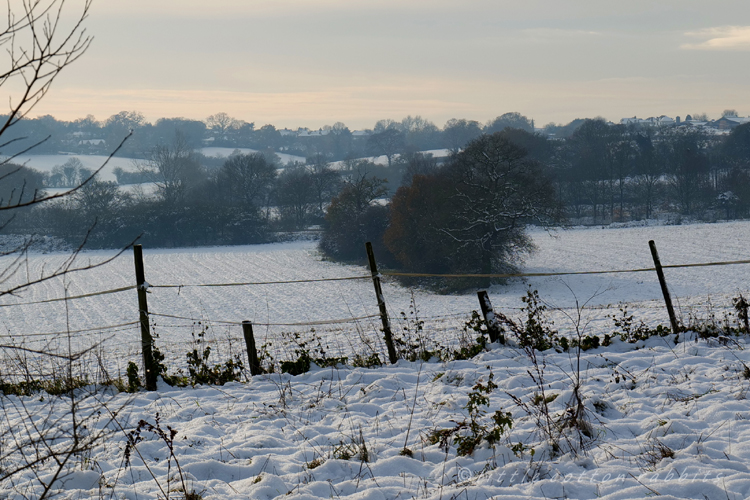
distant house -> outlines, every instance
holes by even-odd
[[[86,140],[81,140],[77,143],[80,145],[98,145],[106,143],[105,139],[84,139]]]
[[[651,117],[643,119],[635,117],[629,118],[624,118],[620,120],[620,123],[624,125],[656,126],[674,126],[677,122],[673,118],[663,115],[657,117]]]
[[[656,120],[659,125],[672,125],[676,124],[676,120],[672,118],[664,115],[660,115]]]
[[[729,130],[733,129],[741,124],[750,122],[750,117],[735,117],[725,116],[719,119],[709,122],[709,126],[721,130]]]
[[[324,136],[329,134],[329,130],[320,129],[316,130],[310,130],[306,128],[300,128],[297,132],[297,137],[319,137]]]
[[[750,117],[740,117],[726,116],[716,120],[710,121],[694,120],[691,115],[686,115],[685,120],[676,119],[663,115],[656,117],[651,117],[643,119],[635,117],[623,118],[619,122],[624,125],[633,125],[646,127],[651,126],[666,127],[670,126],[689,127],[695,127],[705,129],[710,132],[716,134],[722,134],[727,132],[744,123],[750,123]]]

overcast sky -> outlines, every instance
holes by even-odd
[[[614,121],[627,116],[673,116],[702,112],[717,118],[723,109],[735,108],[742,117],[750,114],[750,1],[742,0],[350,0],[96,0],[86,27],[95,40],[87,54],[62,74],[46,99],[32,114],[50,114],[65,120],[92,114],[101,120],[121,110],[139,110],[151,121],[163,116],[201,119],[220,111],[260,126],[270,122],[278,127],[321,126],[341,121],[353,129],[371,128],[378,119],[419,115],[441,126],[451,117],[486,121],[507,111],[518,111],[535,120],[538,127],[550,122],[566,123],[577,117],[601,116]],[[82,0],[69,0],[69,8]]]

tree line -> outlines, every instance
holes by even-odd
[[[446,162],[409,147],[408,130],[425,130],[424,122],[380,120],[366,140],[373,155],[381,152],[387,159],[379,165],[367,157],[333,161],[330,154],[315,151],[303,161],[282,165],[274,152],[266,149],[248,155],[237,150],[228,158],[203,157],[189,134],[177,128],[169,139],[155,144],[133,170],[115,169],[118,183],[93,178],[78,189],[74,196],[19,212],[6,226],[12,231],[56,235],[73,242],[85,237],[93,247],[118,246],[141,234],[143,243],[153,246],[174,246],[257,243],[274,240],[280,232],[322,226],[321,248],[334,259],[355,260],[361,258],[364,240],[380,242],[391,265],[428,272],[469,271],[489,273],[512,271],[515,258],[530,248],[524,229],[529,224],[576,223],[601,224],[651,218],[660,215],[718,218],[746,217],[750,208],[750,124],[741,125],[725,135],[694,127],[656,127],[614,125],[601,119],[578,120],[554,138],[533,131],[531,120],[517,113],[507,113],[483,127],[465,120],[455,120],[440,133],[453,139]],[[0,191],[4,203],[17,201],[53,187],[76,186],[92,174],[74,158],[46,174],[6,164]]]
[[[446,133],[454,152],[486,128],[516,125],[531,130],[532,122],[517,113],[507,113],[483,127],[474,121],[451,120],[443,131],[424,119],[408,117],[401,121],[380,120],[366,136],[356,137],[340,122],[324,129],[325,133],[302,139],[308,144],[285,146],[280,133],[271,124],[255,131],[254,126],[219,113],[202,122],[182,119],[162,119],[151,125],[138,112],[121,112],[100,123],[90,116],[73,122],[60,122],[49,116],[17,121],[9,133],[37,143],[34,153],[51,152],[79,147],[90,153],[103,153],[116,149],[132,130],[132,135],[117,152],[140,159],[133,169],[114,168],[117,183],[94,178],[86,182],[70,197],[29,210],[20,210],[8,224],[8,231],[53,234],[73,243],[84,237],[91,248],[124,245],[140,233],[143,243],[155,246],[258,243],[272,240],[279,231],[291,231],[323,223],[326,207],[345,185],[362,171],[383,180],[386,194],[393,194],[403,180],[422,170],[433,168],[436,160],[416,149],[440,146],[439,137]],[[25,194],[40,193],[49,188],[70,189],[80,185],[93,174],[75,157],[45,173],[7,163],[10,187],[5,196],[19,195],[12,187],[23,184]],[[234,153],[227,159],[205,156],[198,151],[208,138],[216,145],[253,147],[259,151],[253,154]],[[305,161],[282,165],[275,151],[307,152]],[[366,157],[386,155],[387,165],[378,165]],[[3,153],[13,155],[13,137],[5,145]]]
[[[510,128],[491,134],[481,134],[442,164],[420,169],[411,163],[410,175],[385,205],[380,200],[385,191],[383,179],[362,173],[333,199],[326,215],[326,230],[319,245],[326,254],[342,260],[361,260],[364,241],[374,241],[382,250],[379,256],[391,266],[415,273],[445,273],[492,274],[513,272],[531,245],[525,230],[530,224],[547,225],[566,223],[604,224],[667,216],[678,222],[682,216],[712,220],[746,217],[750,208],[750,123],[740,125],[724,136],[697,127],[653,127],[613,125],[601,119],[583,120],[568,138],[556,140],[520,129]],[[442,281],[449,288],[490,283],[490,279]]]
[[[506,113],[484,124],[473,120],[451,119],[441,128],[419,116],[408,116],[400,121],[386,119],[377,121],[371,130],[353,131],[340,121],[316,130],[290,131],[277,129],[274,125],[268,124],[256,128],[255,124],[234,118],[225,113],[216,113],[201,121],[182,118],[161,118],[152,123],[148,122],[141,112],[123,111],[99,122],[93,115],[72,121],[58,120],[49,115],[19,120],[7,134],[9,139],[1,151],[5,155],[12,155],[20,152],[31,143],[37,144],[33,151],[37,154],[55,154],[61,152],[80,154],[108,154],[120,145],[123,138],[132,130],[133,134],[118,152],[119,156],[142,159],[148,158],[155,147],[169,143],[178,131],[193,150],[209,146],[252,149],[279,152],[305,157],[322,155],[330,161],[385,155],[390,163],[397,154],[434,149],[448,149],[456,151],[469,141],[484,133],[491,133],[509,126],[533,132],[533,121],[516,112]]]

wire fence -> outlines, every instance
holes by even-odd
[[[522,273],[488,274],[445,274],[423,273],[389,272],[380,273],[385,276],[404,277],[421,277],[444,278],[493,278],[500,279],[534,277],[556,277],[580,275],[594,275],[609,274],[632,273],[655,272],[657,267],[650,267],[648,268],[643,268],[612,270],[577,271],[561,272]],[[722,266],[744,264],[750,264],[750,260],[738,260],[718,262],[665,265],[660,266],[664,269]]]
[[[383,312],[375,312],[376,303],[373,299],[371,313],[346,317],[314,319],[306,321],[284,321],[284,319],[252,322],[253,327],[267,329],[260,333],[263,342],[276,342],[276,354],[282,354],[289,351],[289,339],[271,329],[313,329],[324,335],[337,353],[356,350],[355,342],[360,341],[383,355],[386,350],[381,339]],[[143,288],[153,293],[161,289],[177,289],[179,294],[182,289],[265,286],[369,280],[384,277],[459,278],[525,278],[655,272],[656,267],[626,269],[555,272],[537,272],[494,274],[449,274],[385,272],[353,276],[270,281],[255,281],[212,283],[157,284],[144,283]],[[9,349],[20,346],[49,343],[64,339],[89,340],[94,343],[101,342],[103,334],[117,339],[107,354],[108,360],[122,365],[125,359],[137,354],[142,342],[136,335],[142,324],[139,320],[79,329],[70,329],[48,332],[29,332],[22,335],[0,334],[0,348]],[[166,346],[185,346],[185,336],[178,340],[169,335],[158,333],[163,330],[189,330],[195,335],[196,324],[202,330],[213,329],[213,336],[202,340],[205,344],[241,349],[243,340],[242,327],[245,322],[237,319],[173,314],[156,309],[148,313],[149,322],[157,333],[156,344]],[[421,322],[419,328],[429,332],[436,338],[455,337],[456,330],[462,328],[471,316],[471,310],[445,314],[419,316],[416,311],[399,315],[388,310],[387,316],[397,332],[413,329]],[[0,304],[0,308],[40,305],[94,299],[101,296],[125,293],[137,289],[137,285],[132,285],[76,295],[66,295],[42,300]],[[675,269],[750,264],[750,260],[662,265],[663,269]],[[663,309],[664,305],[655,300],[640,302],[638,309]],[[586,306],[590,310],[609,311],[616,305],[609,304]],[[170,348],[169,357],[185,356]],[[563,315],[574,307],[561,307],[557,310]],[[226,328],[225,332],[215,332],[218,327]],[[519,311],[524,308],[505,308]],[[345,339],[353,333],[353,339]]]

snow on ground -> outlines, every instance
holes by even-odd
[[[134,184],[119,184],[118,189],[122,192],[128,193],[137,196],[156,196],[158,193],[158,184],[151,182],[146,183]],[[45,188],[45,193],[49,196],[65,193],[71,190],[68,188]]]
[[[690,333],[675,346],[673,336],[585,352],[581,359],[581,377],[593,442],[586,440],[587,452],[551,457],[533,418],[513,402],[508,393],[529,402],[536,390],[527,370],[534,368],[519,349],[498,346],[470,361],[407,363],[373,369],[344,367],[319,369],[301,376],[263,375],[245,384],[177,389],[162,385],[157,393],[119,394],[106,404],[109,409],[126,405],[116,418],[125,430],[132,430],[142,418],[153,424],[156,414],[178,432],[174,447],[190,486],[207,498],[273,498],[288,495],[293,498],[639,498],[659,494],[667,498],[747,498],[750,492],[748,439],[750,412],[744,366],[750,363],[746,339],[724,342],[698,340]],[[377,313],[371,281],[362,280],[226,287],[149,288],[150,312],[199,319],[210,327],[206,338],[217,341],[217,363],[226,359],[231,338],[235,353],[244,353],[240,327],[219,322],[253,320],[259,345],[269,340],[277,360],[293,355],[284,331],[309,332],[310,327],[265,327],[262,323],[289,323],[357,317]],[[606,229],[533,230],[537,252],[526,261],[525,272],[561,272],[652,267],[647,241],[654,238],[664,265],[746,259],[750,222]],[[170,250],[144,249],[147,281],[152,285],[189,285],[367,276],[365,268],[322,261],[311,241],[268,245]],[[519,318],[520,298],[529,287],[539,290],[541,298],[559,309],[549,312],[561,334],[571,334],[575,300],[585,304],[582,324],[591,335],[613,331],[610,315],[620,302],[628,302],[629,310],[652,325],[668,323],[654,272],[517,279],[489,291],[495,308]],[[4,306],[65,296],[63,283],[50,281],[0,303],[1,340],[65,349],[68,339],[29,335],[133,322],[138,318],[135,290],[71,301],[10,307]],[[105,445],[98,445],[62,486],[65,498],[85,498],[101,490],[118,498],[158,498],[156,482],[146,466],[166,485],[167,447],[147,432],[131,468],[123,469],[124,433],[118,429]],[[447,453],[425,439],[432,430],[451,427],[467,418],[467,397],[479,377],[485,381],[491,369],[499,386],[490,397],[489,415],[500,408],[513,414],[514,427],[494,452],[484,447],[468,457],[458,457],[454,446]],[[748,264],[718,267],[665,270],[668,282],[684,320],[690,311],[706,316],[711,300],[720,320],[732,297],[747,290]],[[475,294],[440,296],[417,290],[413,295],[429,339],[455,344],[461,326],[477,306]],[[133,285],[132,258],[128,252],[105,266],[65,278],[68,296]],[[124,374],[126,362],[139,360],[137,325],[72,335],[74,339],[103,341],[103,360],[113,374]],[[380,347],[377,317],[351,324],[314,327],[333,353],[367,353],[362,338]],[[151,322],[171,367],[183,367],[194,322],[155,315]],[[560,395],[550,403],[553,414],[561,414],[569,401],[576,358],[568,353],[547,352],[545,393]],[[401,311],[409,312],[411,292],[387,280],[383,292],[397,331],[406,325],[398,321]],[[4,398],[5,425],[22,428],[11,406],[21,401],[33,411],[49,411],[52,398]],[[62,254],[33,256],[14,279],[47,273],[66,258]],[[79,257],[83,263],[100,261],[112,252],[88,252]],[[520,441],[528,448],[519,458],[507,448]],[[33,478],[22,474],[16,484],[28,486]],[[369,463],[357,459],[365,442]],[[406,443],[414,458],[398,455]],[[65,419],[64,403],[52,414]]]
[[[27,166],[43,172],[51,172],[55,166],[61,166],[67,161],[72,158],[76,158],[80,160],[84,167],[93,171],[101,167],[107,160],[108,156],[98,155],[69,155],[60,154],[56,155],[22,155],[15,158],[13,162]],[[112,157],[99,175],[100,180],[107,181],[117,181],[113,171],[117,166],[128,171],[135,170],[133,158]]]
[[[743,366],[750,362],[745,338],[737,345],[686,341],[671,346],[671,337],[632,345],[616,342],[611,348],[585,352],[581,359],[582,389],[591,438],[584,437],[584,446],[569,454],[566,438],[576,441],[576,434],[568,428],[560,441],[563,454],[552,454],[533,417],[512,401],[511,393],[533,408],[534,386],[527,371],[534,367],[519,349],[497,345],[470,361],[409,363],[372,369],[343,367],[320,369],[296,377],[276,374],[258,376],[246,383],[178,389],[161,384],[155,393],[109,395],[99,390],[101,416],[95,416],[89,431],[111,430],[105,442],[73,457],[74,465],[55,483],[62,498],[89,498],[99,495],[114,499],[161,499],[159,488],[170,489],[172,498],[182,498],[176,466],[164,441],[145,429],[127,468],[123,461],[128,433],[144,421],[177,430],[173,448],[188,487],[208,499],[243,498],[431,499],[560,498],[617,500],[661,495],[665,498],[740,499],[750,496],[750,449],[750,404]],[[452,428],[469,417],[466,410],[469,394],[479,379],[485,383],[492,372],[499,387],[491,393],[487,412],[511,412],[514,426],[492,450],[484,443],[469,456],[459,456],[453,444],[446,450],[428,440],[433,431]],[[558,396],[549,404],[553,420],[563,415],[571,397],[571,380],[576,360],[571,354],[549,352],[539,356],[546,362],[545,396]],[[43,414],[56,402],[52,417],[67,422],[65,399],[12,397],[0,399],[6,414],[1,424],[23,432],[22,419],[16,413],[21,398],[31,415]],[[2,485],[8,499],[41,491],[31,472],[22,472]],[[106,410],[120,409],[113,425]],[[479,419],[480,425],[493,425],[487,415]],[[510,448],[520,442],[526,449],[514,453]],[[55,465],[50,461],[47,477],[51,476]],[[406,446],[413,456],[400,454]]]
[[[442,158],[446,157],[450,155],[450,151],[449,149],[441,148],[443,149],[438,149],[421,151],[421,153],[426,154],[431,154],[433,157],[438,158]]]
[[[422,154],[430,154],[436,158],[444,158],[450,155],[450,150],[446,149],[437,149],[433,150],[429,150],[421,151]],[[386,155],[380,155],[371,157],[361,158],[371,161],[377,165],[386,166],[388,165],[388,159]],[[331,168],[337,170],[341,170],[345,168],[346,160],[342,160],[336,161],[330,163]],[[398,154],[391,158],[393,162],[401,156]]]
[[[150,312],[197,319],[210,324],[215,339],[243,339],[239,326],[219,322],[238,323],[247,319],[256,324],[256,334],[280,348],[282,331],[309,331],[310,327],[263,326],[269,323],[300,323],[369,316],[378,312],[370,279],[359,280],[229,287],[192,287],[188,285],[368,276],[367,270],[361,266],[341,265],[321,260],[313,242],[301,241],[279,244],[232,247],[177,249],[144,249],[147,281],[153,285],[186,285],[181,288],[152,288],[149,297]],[[531,232],[538,249],[526,262],[525,272],[565,272],[646,268],[653,266],[647,241],[654,238],[664,264],[675,264],[746,259],[750,222],[727,223],[604,229],[580,229],[560,230],[550,234],[540,229]],[[559,309],[551,314],[556,321],[563,321],[576,299],[587,307],[593,329],[609,328],[612,324],[607,315],[616,313],[619,302],[628,303],[631,313],[650,324],[668,324],[655,272],[516,279],[490,290],[490,298],[497,309],[518,315],[522,297],[528,288],[537,289],[542,299]],[[132,322],[138,319],[135,292],[131,291],[71,301],[0,308],[0,328],[18,338],[26,334],[86,329]],[[677,309],[686,321],[691,314],[706,314],[709,300],[720,316],[739,292],[747,292],[748,265],[703,268],[669,269],[665,272]],[[456,328],[460,328],[478,305],[475,294],[439,295],[414,289],[414,300],[420,317],[442,342],[454,342]],[[128,251],[109,265],[66,278],[67,294],[74,296],[134,285],[132,256]],[[342,334],[355,328],[368,337],[378,337],[379,318],[372,318],[352,324],[314,327],[329,340],[332,349],[342,352],[356,351],[360,338]],[[191,321],[154,316],[155,329],[164,345],[189,341]],[[26,303],[66,296],[62,282],[53,280],[36,286],[17,297],[5,297],[0,304]],[[412,292],[387,279],[383,289],[391,317],[398,324],[402,312],[409,313]],[[17,279],[36,276],[61,264],[68,254],[34,256],[18,273]],[[138,346],[138,328],[133,326],[118,334],[114,350],[120,367]],[[78,257],[83,265],[113,255],[110,251],[86,252]]]
[[[242,154],[248,154],[257,153],[258,150],[247,148],[212,147],[205,147],[198,150],[205,156],[214,157],[228,157],[235,151],[239,150]],[[278,157],[281,164],[285,165],[290,162],[298,162],[305,163],[306,159],[305,157],[298,156],[285,153],[275,152],[275,155]]]

